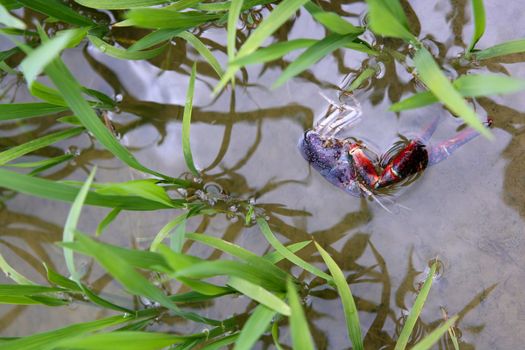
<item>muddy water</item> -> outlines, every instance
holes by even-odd
[[[437,114],[442,118],[431,143],[436,144],[453,136],[462,125],[438,105],[399,114],[388,112],[388,106],[417,89],[404,67],[387,57],[380,57],[375,63],[358,53],[346,51],[329,56],[306,73],[276,90],[268,89],[281,72],[282,61],[264,67],[254,66],[247,69],[247,84],[238,84],[233,97],[230,89],[214,100],[210,88],[218,82],[206,63],[199,64],[191,138],[195,161],[204,172],[205,181],[217,183],[228,193],[246,199],[253,198],[266,209],[272,227],[284,243],[316,238],[344,269],[356,298],[369,349],[392,345],[402,325],[403,316],[413,303],[417,286],[424,279],[429,261],[438,257],[442,270],[432,289],[417,329],[433,329],[443,318],[443,309],[450,315],[460,313],[457,332],[463,349],[519,349],[525,340],[525,299],[520,291],[525,287],[524,257],[525,169],[524,94],[479,99],[475,106],[481,118],[489,115],[495,120],[494,141],[478,138],[459,149],[447,160],[429,169],[414,183],[395,194],[391,214],[369,200],[353,198],[329,184],[306,164],[295,148],[299,137],[328,106],[318,92],[335,95],[334,87],[343,85],[370,64],[378,64],[382,70],[356,94],[363,108],[362,122],[345,134],[363,140],[378,152],[385,152],[400,136],[413,137]],[[192,61],[201,57],[178,41],[166,59],[152,62],[124,62],[111,59],[90,47],[67,51],[63,58],[83,85],[122,97],[119,113],[110,114],[123,143],[148,167],[176,176],[186,171],[181,150],[181,115]],[[35,281],[44,281],[42,260],[65,273],[61,250],[52,243],[59,240],[69,205],[2,192],[6,204],[0,211],[0,250],[7,260]],[[451,76],[466,72],[507,72],[516,77],[525,77],[525,57],[517,56],[480,66],[463,66],[454,59],[468,44],[472,30],[467,0],[426,3],[413,1],[406,8],[419,35]],[[44,174],[51,179],[84,179],[93,164],[99,165],[97,181],[120,181],[141,178],[85,136],[44,149],[39,155],[58,155],[66,151],[78,153],[74,162]],[[102,316],[104,312],[81,306],[58,309],[1,306],[0,335],[20,336]],[[349,349],[339,302],[331,291],[319,286],[308,298],[310,324],[319,349]],[[107,242],[145,247],[153,236],[176,212],[166,211],[151,213],[123,213],[104,236]],[[486,0],[488,30],[478,46],[482,48],[520,37],[525,30],[522,5],[517,1],[504,4]],[[199,230],[233,241],[261,254],[269,248],[257,229],[218,216],[206,221],[192,221],[188,229]],[[24,142],[55,128],[52,118],[39,118],[21,123],[5,123],[0,126],[2,147]],[[278,33],[281,38],[321,37],[324,30],[303,11],[290,27]],[[83,266],[94,289],[119,296],[119,287],[87,260]],[[245,311],[246,300],[236,300],[230,306],[215,304],[199,311],[218,318]],[[86,207],[82,217],[82,231],[93,232],[106,210]],[[335,4],[332,9],[351,16],[355,23],[363,18],[364,3]],[[223,50],[215,55],[225,63],[223,29],[210,28],[202,35]],[[15,92],[11,87],[5,99],[31,100],[23,85]],[[188,245],[189,253],[217,259],[218,252]],[[320,260],[310,246],[300,256],[314,263]],[[376,42],[406,52],[407,48],[392,40]],[[6,78],[1,84],[7,88],[12,82]],[[451,348],[451,344],[442,342],[439,348]],[[264,338],[260,348],[271,342]]]

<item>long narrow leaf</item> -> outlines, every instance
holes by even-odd
[[[136,7],[144,7],[163,4],[167,2],[166,0],[76,0],[74,1],[83,6],[98,9],[116,10],[123,9],[128,9]]]
[[[437,328],[429,334],[414,346],[410,350],[426,350],[431,349],[434,344],[438,342],[441,337],[453,326],[458,317],[454,316],[448,320],[444,324]]]
[[[283,72],[273,85],[274,88],[280,86],[286,81],[307,69],[319,60],[337,49],[353,41],[357,37],[354,35],[347,35],[331,34],[310,47],[291,63]]]
[[[190,141],[190,135],[191,117],[193,104],[194,88],[195,79],[196,71],[196,63],[194,63],[187,92],[186,100],[184,109],[182,127],[182,147],[185,161],[187,166],[193,174],[196,177],[200,176],[199,172],[195,166],[191,150]]]
[[[474,20],[474,30],[472,38],[469,47],[467,48],[467,52],[471,52],[474,48],[476,44],[485,32],[486,20],[485,11],[483,3],[483,0],[472,0],[472,9]]]
[[[503,56],[517,53],[521,53],[525,52],[525,39],[519,39],[517,40],[511,41],[496,45],[480,51],[473,53],[474,57],[478,60],[483,60]]]
[[[474,111],[454,88],[449,80],[445,76],[429,52],[422,46],[416,53],[414,57],[414,62],[418,72],[419,77],[431,92],[454,113],[459,116],[470,126],[488,138],[493,138],[492,134],[483,125],[476,115]]]
[[[26,7],[49,16],[74,25],[83,26],[95,26],[95,23],[86,17],[83,16],[66,5],[58,0],[17,0],[18,3],[22,4]]]
[[[11,148],[7,150],[0,153],[0,165],[4,165],[4,164],[36,150],[43,148],[56,143],[63,140],[76,136],[82,133],[85,128],[78,128],[68,129],[60,131],[32,140],[20,145]]]
[[[291,309],[290,323],[292,343],[294,349],[309,350],[313,350],[314,348],[311,334],[309,330],[308,324],[296,290],[291,280],[288,280],[287,286],[288,292],[288,298]]]
[[[400,334],[397,342],[394,350],[404,350],[410,338],[410,336],[417,320],[421,312],[432,285],[437,266],[435,262],[431,268],[429,273],[421,289],[407,318]]]
[[[332,275],[338,292],[340,296],[344,314],[346,321],[349,337],[355,350],[363,350],[363,345],[359,317],[355,302],[348,284],[347,283],[343,273],[339,267],[329,254],[315,241],[316,246]]]
[[[234,288],[241,293],[263,305],[286,316],[290,316],[290,309],[288,305],[281,299],[275,295],[260,286],[254,284],[237,277],[231,277],[227,284]]]
[[[267,329],[276,313],[275,311],[263,305],[259,305],[252,314],[244,326],[239,336],[239,337],[235,343],[234,350],[248,350],[252,349],[256,342]]]
[[[165,45],[153,49],[140,51],[135,51],[118,48],[105,42],[96,36],[88,35],[90,42],[102,52],[107,55],[118,59],[129,60],[146,60],[151,59],[159,55],[165,51],[166,47]]]
[[[307,271],[328,281],[332,281],[334,279],[330,276],[316,267],[308,263],[294,254],[285,247],[274,235],[269,227],[267,222],[262,218],[258,218],[257,221],[261,231],[270,244],[281,254],[288,260]]]
[[[310,47],[319,41],[318,40],[310,39],[296,39],[288,41],[276,43],[264,48],[262,48],[244,57],[234,59],[230,64],[233,66],[244,66],[252,64],[259,64],[271,61],[280,58],[293,51]]]
[[[73,242],[75,233],[80,216],[82,208],[88,193],[96,172],[96,166],[91,172],[84,184],[78,193],[72,205],[64,226],[62,242]],[[64,255],[67,268],[72,279],[79,283],[81,277],[78,273],[75,266],[73,253],[70,249],[64,248]]]
[[[323,10],[312,2],[309,2],[304,5],[304,7],[316,20],[327,28],[334,33],[342,35],[352,34],[359,35],[364,32],[364,28],[355,26],[335,13],[333,12],[328,12]]]
[[[399,4],[398,0],[367,0],[369,9],[370,27],[376,33],[385,36],[400,38],[410,42],[417,42],[417,40],[409,30],[407,25],[406,18]]]
[[[183,31],[176,35],[182,38],[192,45],[199,53],[202,57],[203,56],[213,69],[214,69],[220,79],[222,77],[223,71],[219,63],[215,57],[209,49],[194,35],[187,31]]]
[[[228,59],[230,62],[234,59],[236,50],[236,44],[237,24],[242,7],[243,3],[243,0],[232,0],[228,14],[227,31],[227,51]]]
[[[12,104],[0,104],[0,121],[11,120],[44,116],[61,112],[68,110],[68,107],[59,106],[46,103],[16,103]]]
[[[8,10],[2,5],[0,5],[0,23],[4,24],[5,26],[24,30],[26,27],[25,23],[16,17],[10,14]]]

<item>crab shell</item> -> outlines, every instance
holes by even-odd
[[[347,144],[335,138],[323,139],[315,130],[307,130],[299,141],[298,146],[300,152],[304,159],[310,163],[314,169],[318,171],[324,178],[334,185],[342,189],[346,192],[357,197],[362,197],[362,192],[357,182],[357,173],[353,162],[348,153]]]

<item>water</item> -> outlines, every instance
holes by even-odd
[[[442,263],[441,276],[435,281],[417,327],[421,330],[432,328],[443,319],[442,307],[451,315],[459,313],[458,331],[462,349],[521,348],[525,335],[517,331],[525,325],[525,301],[520,291],[525,287],[524,261],[525,167],[524,99],[518,94],[479,99],[476,108],[480,115],[494,118],[494,142],[479,137],[461,148],[448,160],[428,169],[416,182],[400,191],[394,200],[407,208],[391,214],[368,200],[353,198],[327,183],[318,173],[310,169],[295,148],[299,137],[328,106],[318,92],[334,93],[333,88],[365,68],[361,63],[367,56],[350,51],[338,52],[315,65],[313,69],[276,90],[268,89],[281,72],[282,62],[268,64],[264,69],[255,65],[247,69],[249,88],[238,85],[233,98],[230,89],[214,100],[210,89],[218,82],[210,66],[200,62],[190,140],[196,165],[204,171],[203,179],[232,196],[253,200],[266,211],[272,228],[284,243],[316,238],[344,270],[354,293],[370,350],[393,343],[430,261],[437,257]],[[120,97],[119,112],[110,115],[123,142],[146,166],[176,177],[186,171],[181,149],[181,118],[192,61],[203,59],[178,39],[168,56],[149,62],[124,62],[109,58],[92,47],[69,50],[63,58],[83,85]],[[45,283],[45,272],[42,261],[65,274],[61,249],[52,243],[59,241],[69,205],[1,191],[8,199],[0,212],[1,227],[0,250],[8,262],[34,281]],[[387,111],[391,104],[415,90],[410,76],[400,64],[380,58],[381,75],[357,93],[364,115],[362,122],[348,133],[383,153],[401,136],[416,136],[436,114],[444,116],[431,142],[437,143],[453,136],[461,124],[437,105],[396,115]],[[439,58],[452,78],[466,69],[452,61],[467,45],[472,33],[467,0],[427,3],[412,1],[408,13],[420,37]],[[84,134],[76,138],[42,150],[38,155],[59,156],[72,147],[80,152],[73,163],[45,172],[47,178],[84,180],[93,164],[99,165],[98,182],[123,181],[143,177],[128,168]],[[82,306],[49,310],[42,307],[0,306],[0,335],[21,336],[103,316],[108,312]],[[332,291],[318,287],[309,298],[307,315],[319,349],[349,348],[339,301]],[[108,228],[103,240],[128,246],[146,247],[160,228],[177,214],[174,210],[151,213],[124,213]],[[483,48],[514,38],[525,30],[519,1],[504,4],[487,0],[487,31],[477,47]],[[241,245],[262,255],[269,248],[256,227],[245,227],[243,219],[233,222],[223,215],[207,220],[194,219],[188,223],[188,231],[197,229]],[[0,129],[2,147],[21,143],[53,130],[53,118],[37,118],[19,123],[3,123]],[[277,34],[281,38],[320,37],[324,30],[303,11],[293,25]],[[91,287],[124,298],[119,286],[87,259],[78,258],[85,263]],[[518,55],[475,71],[509,72],[514,77],[525,77],[524,57]],[[245,297],[230,305],[208,305],[202,314],[219,318],[243,312],[249,303]],[[84,208],[80,229],[92,233],[107,210],[96,208]],[[331,5],[353,14],[355,19],[363,18],[363,3]],[[222,29],[210,28],[203,35],[223,47],[226,40]],[[193,244],[188,252],[204,257],[219,258],[219,252]],[[5,96],[22,102],[31,99],[22,85],[14,96],[14,88]],[[299,255],[314,264],[322,261],[309,246]],[[227,56],[215,50],[216,57],[224,64]],[[169,324],[157,324],[157,328],[169,329]],[[395,49],[395,42],[384,41]],[[4,79],[2,88],[11,83]]]

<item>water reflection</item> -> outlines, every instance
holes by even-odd
[[[449,314],[460,314],[457,331],[462,349],[485,348],[495,340],[507,336],[506,348],[519,348],[524,338],[511,330],[518,321],[508,310],[521,303],[515,291],[525,287],[521,269],[524,253],[520,240],[505,240],[509,237],[521,237],[525,210],[524,151],[524,105],[512,97],[475,99],[478,112],[493,117],[498,138],[492,145],[478,139],[442,165],[430,169],[401,196],[402,203],[414,209],[392,216],[365,199],[350,198],[332,188],[304,163],[294,147],[299,134],[313,125],[313,118],[327,107],[317,95],[318,89],[337,89],[370,66],[382,69],[355,94],[363,103],[367,116],[354,135],[390,146],[392,135],[421,128],[412,116],[447,112],[436,107],[396,115],[386,112],[389,105],[421,89],[405,62],[395,53],[408,54],[411,48],[395,39],[375,39],[373,44],[388,51],[373,59],[339,50],[275,93],[267,88],[292,60],[287,58],[242,70],[236,91],[226,90],[216,98],[208,97],[218,77],[205,62],[198,63],[201,101],[193,110],[192,146],[218,142],[211,154],[195,153],[195,159],[203,159],[203,183],[216,182],[230,195],[246,200],[256,198],[258,207],[265,211],[272,229],[285,243],[316,239],[343,269],[354,293],[363,323],[367,349],[392,348],[416,295],[427,261],[439,254],[447,266],[444,280],[436,282],[411,344],[437,326],[445,318],[439,306],[445,306]],[[183,40],[175,39],[164,55],[144,65],[149,68],[137,76],[140,65],[123,67],[117,60],[109,60],[87,46],[64,57],[75,61],[75,73],[85,85],[123,98],[112,115],[118,133],[131,140],[128,148],[152,162],[158,155],[158,165],[177,175],[185,171],[181,158],[173,160],[180,152],[179,135],[174,135],[181,120],[187,77],[194,60],[202,60]],[[1,227],[0,252],[15,266],[26,266],[23,272],[40,281],[46,280],[42,261],[57,270],[64,270],[55,242],[60,240],[66,205],[49,210],[49,203],[3,191],[5,207],[0,210]],[[470,37],[464,35],[470,1],[454,0],[443,10],[447,25],[416,2],[402,1],[410,22],[452,77],[470,72],[497,72],[523,77],[525,72],[518,63],[525,61],[525,54],[470,64],[450,55],[465,47]],[[46,171],[43,176],[52,179],[82,179],[96,163],[103,181],[122,181],[138,175],[122,171],[123,165],[84,134],[71,142],[47,147],[33,154],[41,158],[62,155],[73,145],[79,152],[74,161]],[[348,349],[339,302],[332,288],[296,269],[307,281],[307,313],[318,348]],[[222,215],[192,219],[190,229],[216,235],[262,254],[269,249],[255,227],[247,227],[242,221],[232,222]],[[104,239],[126,245],[138,237],[152,237],[175,213],[157,213],[147,216],[135,213],[124,216]],[[55,125],[55,116],[0,124],[0,147],[6,148],[51,132]],[[283,41],[325,33],[304,11],[274,34],[273,39]],[[36,330],[25,324],[29,314],[25,307],[2,307],[1,334],[26,334]],[[366,8],[364,2],[321,1],[318,5],[358,21]],[[196,33],[221,61],[226,58],[225,38],[213,27]],[[85,267],[92,289],[106,293],[117,289],[110,277],[89,262]],[[30,99],[20,80],[5,78],[2,84],[4,101]],[[147,32],[115,29],[109,34],[115,42],[127,47]],[[208,316],[231,317],[231,310],[214,302],[191,305]],[[187,243],[185,249],[198,252],[200,256],[212,259],[221,258],[221,252]],[[321,266],[322,261],[312,244],[298,254],[304,259]],[[83,224],[92,229],[103,215],[87,207]],[[437,136],[447,138],[459,125],[448,116]],[[255,303],[235,301],[241,323]],[[165,318],[156,327],[180,326],[180,320]],[[239,31],[239,46],[252,30],[247,26]],[[90,11],[91,15],[107,21],[111,14]],[[488,37],[486,46],[511,38]],[[437,346],[441,349],[453,348],[448,337]],[[269,349],[272,339],[263,336],[260,347]],[[46,325],[60,325],[59,312]],[[132,142],[137,139],[154,141],[138,147]],[[25,18],[29,24],[37,15],[26,11]],[[22,58],[20,54],[9,59],[13,65]],[[284,328],[280,340],[290,344]],[[159,92],[159,96],[151,96],[142,88]],[[520,4],[506,4],[512,9],[520,11]],[[131,84],[136,77],[144,87]],[[282,261],[282,266],[289,269],[292,265]],[[45,308],[40,314],[50,316]]]

